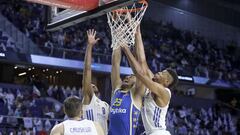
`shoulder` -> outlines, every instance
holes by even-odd
[[[106,102],[101,100],[101,105],[106,108],[109,108],[109,104]]]
[[[96,103],[98,98],[97,98],[95,94],[93,94],[91,98],[88,102],[88,104],[86,101],[84,97],[83,100],[83,106],[85,107],[90,106],[95,103]]]
[[[96,102],[98,105],[107,109],[109,108],[109,104],[106,102],[98,98],[96,98]]]
[[[60,123],[56,125],[52,128],[50,135],[63,135],[64,129],[64,127],[63,123]]]
[[[168,93],[171,98],[171,90],[169,88],[165,88],[165,89]]]
[[[121,92],[121,88],[116,88],[113,93],[115,95],[117,93]]]
[[[93,124],[94,122],[90,120],[86,119],[81,120],[82,123],[88,123]]]

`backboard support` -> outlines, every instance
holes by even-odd
[[[118,9],[122,7],[130,5],[138,1],[139,0],[116,0],[106,4],[102,5],[94,9],[87,11],[79,11],[68,9],[58,12],[58,8],[54,7],[51,8],[51,13],[48,25],[47,26],[47,30],[50,31],[55,31],[57,30],[66,28],[84,21],[101,16],[113,10]]]

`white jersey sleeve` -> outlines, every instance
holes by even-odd
[[[98,135],[97,132],[97,130],[93,122],[88,120],[83,120],[79,121],[73,120],[67,120],[63,122],[64,130],[64,135]]]
[[[94,95],[96,94],[94,94],[89,105],[83,105],[83,118],[86,119],[96,122],[98,122],[102,127],[105,133],[107,134],[108,130],[107,122],[109,113],[109,106],[108,104],[97,97]]]
[[[162,130],[166,130],[166,115],[168,110],[169,104],[169,103],[164,107],[159,107],[155,102],[150,91],[147,91],[144,97],[143,102],[143,106],[141,110],[143,123],[147,135],[153,134],[155,131],[160,132]],[[166,89],[169,93],[171,98],[171,93],[169,89],[167,88]]]

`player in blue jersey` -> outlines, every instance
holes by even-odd
[[[136,79],[135,75],[131,75],[127,76],[122,80],[121,81],[120,74],[120,69],[121,53],[121,49],[120,47],[117,49],[113,50],[112,59],[112,70],[111,74],[112,90],[112,94],[111,107],[109,119],[110,121],[109,126],[109,130],[108,135],[135,135],[136,130],[138,126],[138,120],[140,115],[140,111],[142,104],[142,98],[144,94],[144,90],[143,86],[140,81]],[[136,33],[136,38],[141,38],[141,35],[137,34]],[[141,58],[137,53],[137,59],[138,57],[141,62]]]

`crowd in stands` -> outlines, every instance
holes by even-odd
[[[15,42],[10,36],[9,36],[0,29],[0,52],[17,52],[20,50],[16,47]]]
[[[82,98],[82,93],[80,92],[82,92],[81,88],[77,89],[75,86],[71,88],[70,86],[64,87],[65,86],[60,86],[60,87],[56,85],[57,86],[54,86],[50,85],[47,91],[47,96],[50,97],[51,97],[61,102],[63,102],[67,97],[72,96],[77,96],[81,98]]]
[[[47,98],[42,96],[38,96],[34,94],[34,90],[14,89],[0,88],[0,108],[1,106],[0,115],[0,135],[9,134],[11,133],[33,135],[39,134],[44,135],[48,134],[53,125],[63,120],[64,116],[61,105],[62,102],[66,97],[75,95],[82,97],[81,90],[80,87],[78,91],[75,87],[70,88],[68,85],[67,87],[61,86],[49,86],[48,90],[46,90],[47,94]],[[228,109],[217,105],[209,108],[201,108],[197,109],[192,107],[182,106],[170,106],[167,116],[167,126],[173,135],[210,135],[214,134],[219,135],[237,135],[237,124],[236,115],[232,115]]]
[[[155,22],[148,19],[148,21],[143,20],[142,25],[142,34],[146,52],[148,63],[153,71],[158,71],[170,66],[178,71],[179,75],[200,76],[216,80],[224,80],[232,83],[239,81],[240,75],[239,67],[240,59],[238,54],[238,49],[233,41],[224,46],[219,46],[214,42],[206,38],[198,32],[194,32],[182,30],[175,28],[172,23],[160,22]],[[3,15],[31,39],[40,47],[44,49],[49,56],[83,60],[86,47],[86,30],[90,28],[94,28],[99,32],[97,36],[101,38],[97,46],[93,48],[94,54],[93,62],[102,63],[111,64],[111,54],[112,50],[110,47],[111,41],[111,37],[107,22],[106,17],[101,17],[97,19],[92,19],[69,28],[51,33],[45,32],[46,16],[45,7],[37,4],[31,4],[21,1],[21,3],[16,0],[12,0],[4,4],[0,5],[1,14]],[[33,92],[35,90],[28,90],[0,88],[0,135],[9,134],[12,132],[12,134],[37,134],[35,133],[47,134],[53,125],[60,121],[56,119],[63,119],[64,116],[60,104],[46,99],[42,99],[42,95],[39,95]],[[228,111],[220,111],[218,107],[196,110],[190,107],[181,106],[183,107],[170,107],[168,114],[167,123],[172,132],[181,135],[209,135],[214,134],[219,135],[223,134],[236,135],[237,131],[236,122],[232,116]],[[45,95],[62,103],[65,98],[71,95],[76,95],[81,97],[81,89],[59,86],[49,86]],[[14,41],[7,34],[0,30],[0,51],[18,51]],[[125,56],[121,64],[124,66],[129,66]]]
[[[45,134],[49,133],[49,132],[53,125],[54,125],[63,119],[64,116],[61,105],[60,103],[55,103],[50,100],[50,101],[41,98],[36,94],[35,90],[25,89],[16,89],[0,88],[0,135],[5,135],[7,131],[8,133],[17,131],[18,132],[33,132],[34,134],[41,133],[45,133]]]
[[[235,43],[233,42],[221,47],[206,38],[198,32],[185,31],[175,28],[172,23],[155,22],[148,19],[142,21],[142,34],[148,62],[153,71],[158,71],[163,69],[166,67],[171,67],[177,70],[180,75],[192,75],[204,77],[214,80],[226,80],[232,83],[239,81],[240,72],[239,70],[238,63],[240,63],[240,59],[237,53],[238,48],[237,48]],[[101,39],[97,47],[96,46],[93,51],[96,56],[93,62],[110,64],[111,60],[111,53],[112,49],[110,47],[111,41],[111,37],[109,29],[107,26],[107,22],[106,17],[102,17],[84,22],[66,29],[51,33],[45,32],[46,16],[45,6],[23,2],[20,3],[13,0],[13,3],[10,2],[0,8],[3,15],[5,16],[15,25],[29,37],[38,45],[50,51],[48,52],[50,56],[54,56],[73,59],[79,59],[83,60],[84,53],[86,46],[86,30],[90,28],[96,28],[98,35]],[[122,65],[129,66],[125,57],[123,59]]]
[[[194,109],[190,107],[182,106],[170,108],[168,112],[168,127],[169,129],[173,129],[175,128],[175,131],[171,131],[179,135],[223,135],[237,135],[237,128],[235,124],[233,123],[237,122],[235,120],[227,109],[220,108],[220,107],[216,105],[217,106],[205,109],[204,108],[198,109]],[[178,127],[177,130],[175,127]]]

